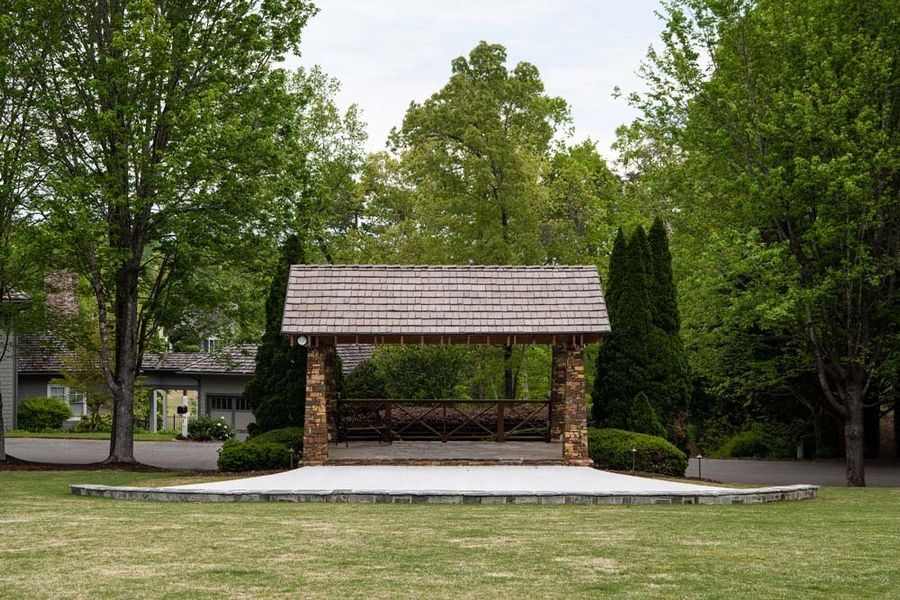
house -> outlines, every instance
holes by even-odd
[[[253,415],[243,395],[246,385],[254,375],[257,347],[254,343],[227,346],[218,352],[182,352],[148,353],[143,360],[140,384],[151,391],[151,419],[142,425],[151,430],[180,428],[176,410],[179,405],[188,404],[192,416],[211,416],[223,419],[234,427],[239,434],[246,434],[249,424],[253,422]],[[69,424],[74,426],[87,411],[86,396],[59,382],[66,359],[75,353],[67,345],[47,334],[24,334],[12,340],[7,358],[0,362],[0,382],[4,396],[4,422],[6,430],[16,428],[16,408],[29,398],[50,396],[60,398],[69,404],[72,414]],[[343,361],[343,371],[347,373],[372,356],[373,347],[369,345],[348,346],[338,348]]]

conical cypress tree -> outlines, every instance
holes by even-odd
[[[678,333],[680,328],[680,317],[678,308],[672,268],[672,257],[669,249],[668,236],[665,225],[661,219],[656,217],[649,231],[648,240],[652,263],[651,296],[654,303],[654,323],[661,329],[667,333]]]
[[[628,430],[655,436],[665,437],[666,431],[660,421],[656,411],[647,396],[644,392],[639,392],[632,402],[631,413]]]
[[[680,320],[666,228],[661,219],[656,218],[650,230],[649,245],[652,262],[650,289],[653,306],[653,329],[649,347],[651,390],[651,400],[660,416],[670,427],[682,417],[688,403],[691,389],[686,356],[680,334]]]
[[[639,226],[627,244],[616,255],[615,248],[611,262],[609,290],[614,300],[610,315],[612,331],[605,339],[598,354],[594,389],[592,396],[592,415],[596,423],[605,427],[627,428],[630,422],[632,400],[641,392],[646,392],[648,385],[647,367],[648,363],[647,339],[652,325],[651,305],[648,290],[648,264],[649,248],[643,228]]]
[[[304,421],[306,374],[306,348],[298,346],[292,347],[286,337],[281,334],[282,316],[291,264],[299,264],[304,262],[303,246],[298,236],[292,235],[286,239],[282,248],[280,260],[272,281],[266,305],[266,328],[257,353],[255,377],[246,385],[245,396],[255,416],[256,423],[252,430],[254,434],[285,427],[302,427]]]
[[[611,254],[606,285],[605,295],[608,313],[611,321],[617,318],[617,294],[622,285],[621,280],[624,274],[623,269],[627,244],[624,232],[621,228],[618,228]]]

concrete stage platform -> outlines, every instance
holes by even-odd
[[[219,502],[264,501],[299,502],[457,503],[464,504],[528,503],[553,504],[735,504],[816,498],[818,486],[802,485],[747,489],[719,487],[682,482],[632,476],[584,467],[558,466],[322,466],[307,467],[270,475],[241,479],[156,488],[115,487],[83,484],[70,486],[74,495],[137,500]]]

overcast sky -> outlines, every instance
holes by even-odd
[[[343,86],[338,103],[343,107],[355,102],[360,106],[368,126],[370,151],[383,149],[389,129],[400,124],[410,100],[423,101],[448,82],[451,59],[467,53],[481,40],[506,46],[511,66],[523,59],[538,66],[548,92],[565,98],[571,106],[577,140],[591,137],[602,154],[612,159],[610,148],[617,126],[635,116],[622,99],[611,98],[616,84],[625,92],[641,88],[635,73],[649,46],[657,42],[662,25],[654,13],[659,0],[318,0],[320,11],[305,28],[301,57],[289,59],[289,65],[320,65],[327,73],[338,78]]]

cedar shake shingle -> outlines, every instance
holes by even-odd
[[[610,331],[609,322],[599,275],[595,266],[370,266],[292,265],[283,318],[282,333],[290,335],[482,335],[549,334],[598,336]]]

